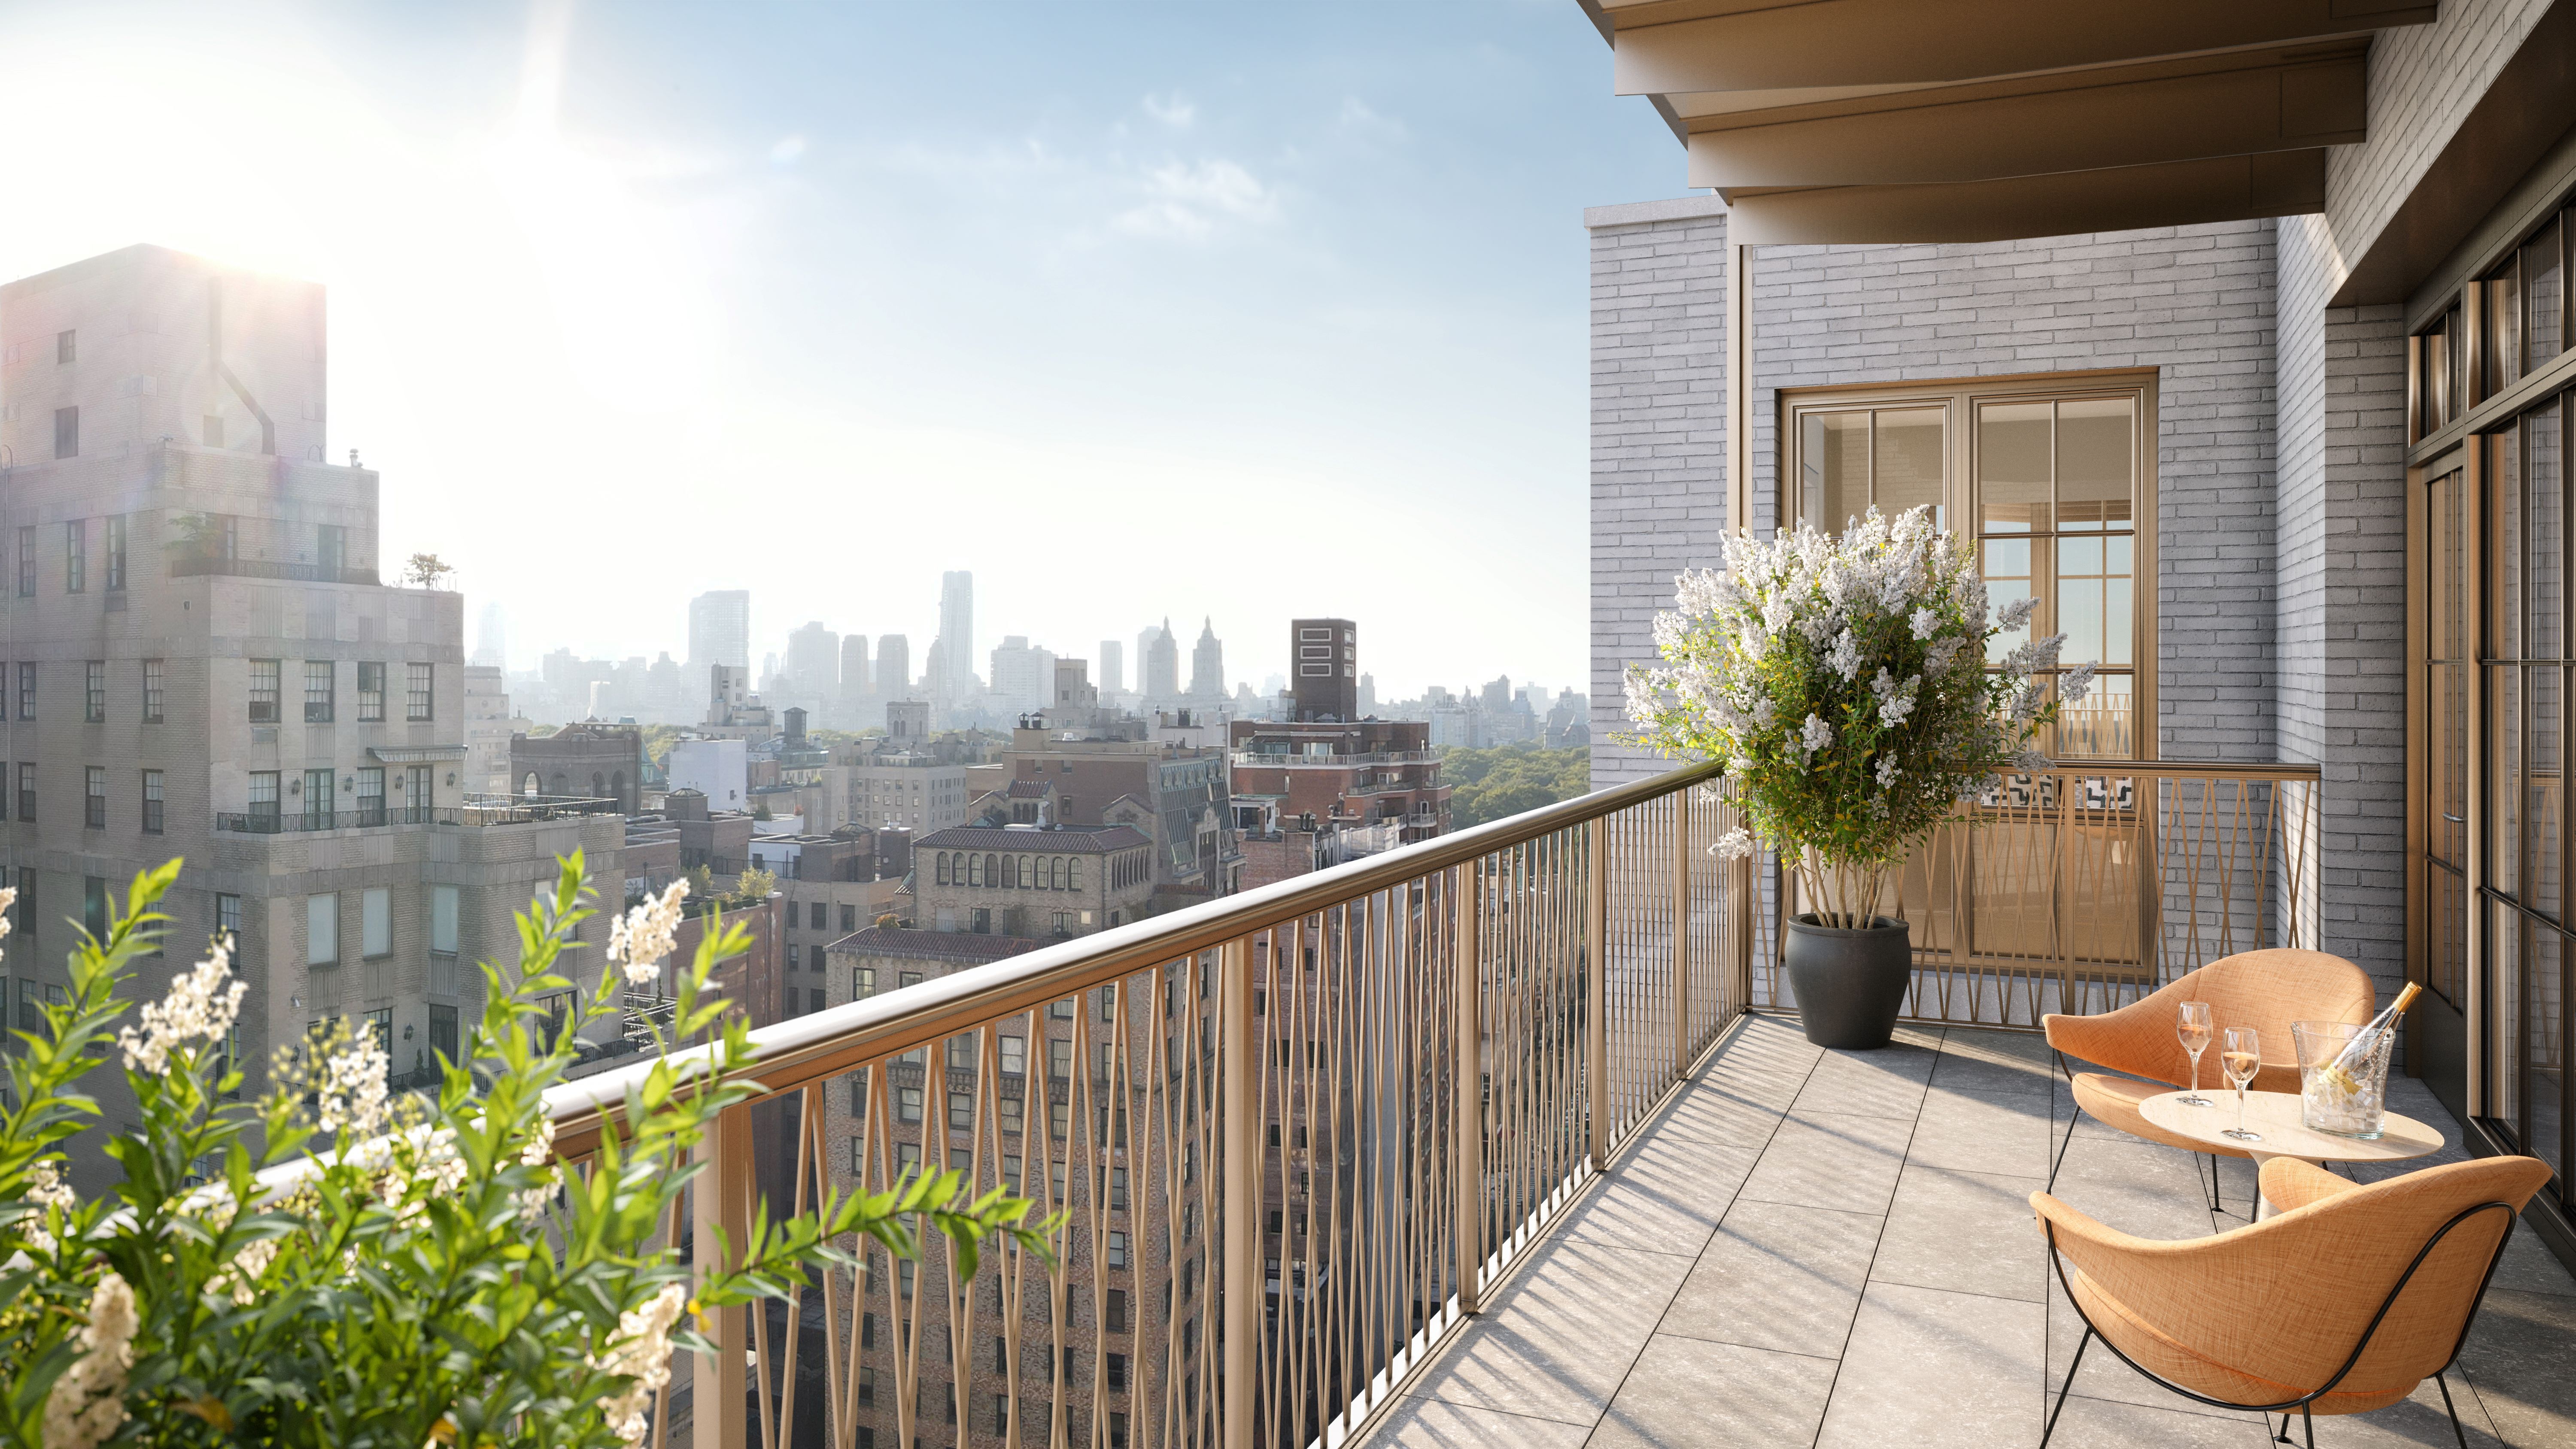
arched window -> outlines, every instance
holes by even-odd
[[[626,800],[626,777],[621,769],[612,775],[610,785],[610,798],[617,800],[622,806]]]
[[[1066,860],[1062,857],[1055,857],[1050,862],[1049,876],[1051,889],[1062,890],[1066,888]]]
[[[1067,876],[1069,889],[1077,891],[1082,890],[1082,861],[1080,857],[1072,857],[1068,862]]]
[[[521,788],[524,795],[532,797],[542,794],[542,789],[539,774],[531,769],[524,777]]]
[[[966,859],[969,879],[967,883],[973,886],[982,886],[985,882],[983,864],[984,858],[970,853]]]
[[[1001,875],[1002,857],[987,854],[984,859],[984,881],[989,884],[999,885],[1002,879]]]
[[[935,860],[935,883],[942,885],[949,884],[950,855],[946,852],[939,852]]]

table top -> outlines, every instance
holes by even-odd
[[[2385,1114],[2383,1136],[2375,1141],[2315,1131],[2303,1125],[2301,1099],[2297,1093],[2247,1091],[2243,1118],[2247,1129],[2262,1134],[2259,1142],[2245,1142],[2220,1135],[2238,1122],[2234,1089],[2219,1087],[2202,1092],[2214,1104],[2204,1108],[2183,1106],[2178,1099],[2188,1094],[2179,1090],[2150,1097],[2140,1103],[2141,1114],[2148,1122],[2172,1132],[2259,1157],[2287,1156],[2309,1161],[2381,1162],[2405,1160],[2433,1153],[2445,1145],[2440,1131],[2392,1110]]]

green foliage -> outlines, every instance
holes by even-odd
[[[1454,787],[1451,799],[1453,826],[1459,828],[1486,823],[1584,794],[1589,790],[1589,751],[1581,747],[1552,749],[1507,746],[1484,749],[1448,749],[1442,756],[1442,782]]]
[[[448,579],[455,573],[454,567],[445,563],[436,554],[423,552],[409,555],[400,580],[406,585],[428,589],[445,588]]]
[[[738,875],[732,898],[739,905],[752,906],[764,902],[776,888],[776,874],[761,867],[752,867]]]
[[[1792,858],[1811,903],[1830,925],[1864,926],[1879,907],[1888,870],[1963,801],[1993,786],[2002,767],[2044,768],[2048,761],[2027,747],[2089,685],[2091,665],[2058,678],[2054,672],[2063,637],[2027,638],[2033,600],[2025,596],[1994,612],[1970,551],[1917,508],[1892,524],[1873,510],[1837,541],[1808,528],[1767,541],[1731,534],[1724,571],[1687,572],[1677,581],[1676,610],[1658,616],[1654,630],[1665,668],[1631,667],[1628,704],[1639,742],[1665,753],[1721,760],[1750,829],[1723,842],[1728,854],[1751,850],[1753,837]]]
[[[1028,1202],[995,1192],[968,1202],[957,1173],[916,1174],[881,1194],[830,1192],[803,1215],[759,1214],[741,1243],[699,1241],[699,1262],[731,1265],[697,1278],[659,1238],[701,1163],[695,1151],[719,1114],[750,1101],[748,1025],[704,988],[714,967],[751,943],[741,924],[712,919],[679,983],[669,1037],[606,1113],[585,1175],[557,1158],[545,1092],[563,1081],[578,1028],[617,1011],[618,967],[604,966],[567,1030],[556,1030],[539,998],[575,991],[565,960],[590,898],[578,852],[517,920],[520,950],[512,969],[485,962],[486,1006],[463,1063],[444,1062],[436,1095],[388,1097],[375,1038],[338,1033],[280,1061],[266,1097],[235,1102],[245,1078],[222,1049],[238,996],[220,947],[120,1035],[121,986],[168,924],[153,908],[178,875],[179,861],[139,875],[97,941],[84,934],[69,960],[70,996],[17,1036],[0,1129],[0,1445],[345,1446],[610,1446],[632,1443],[670,1348],[705,1350],[697,1314],[782,1294],[823,1264],[852,1265],[867,1242],[915,1258],[925,1232],[943,1236],[968,1275],[981,1245],[1004,1240],[1043,1259],[1056,1220],[1027,1225]],[[56,1176],[67,1138],[106,1127],[80,1080],[121,1053],[138,1120],[107,1138],[123,1177],[111,1197],[77,1202]]]
[[[668,762],[672,747],[688,733],[684,727],[666,724],[653,724],[641,726],[641,745],[644,756],[654,769],[667,775]]]

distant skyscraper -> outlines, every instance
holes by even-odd
[[[1057,657],[1050,651],[1031,645],[1025,636],[1011,635],[991,652],[989,690],[999,705],[1008,709],[1037,710],[1049,707]]]
[[[871,693],[868,640],[863,633],[853,632],[842,637],[840,664],[840,692],[843,698],[853,700],[866,697]]]
[[[507,669],[506,618],[499,604],[486,602],[478,613],[477,640],[471,662],[478,666]]]
[[[1164,702],[1179,697],[1179,669],[1177,643],[1167,618],[1159,628],[1150,632],[1150,639],[1144,648],[1142,662],[1143,690],[1149,701]]]
[[[748,590],[719,590],[697,596],[689,606],[689,663],[698,666],[725,664],[748,668],[750,661],[750,598]]]
[[[1203,617],[1203,629],[1193,649],[1190,694],[1194,698],[1214,700],[1223,698],[1226,694],[1221,643],[1213,633],[1212,617]]]
[[[943,576],[940,609],[940,631],[934,647],[940,647],[950,699],[963,699],[974,691],[973,663],[976,657],[973,616],[973,584],[971,571],[948,571]]]
[[[1124,691],[1123,646],[1118,640],[1102,640],[1099,646],[1101,667],[1098,689],[1102,695],[1114,695]]]
[[[1293,671],[1291,689],[1297,721],[1350,721],[1358,717],[1358,672],[1356,664],[1355,623],[1347,619],[1315,619],[1292,620],[1291,654]]]
[[[1362,673],[1359,679],[1357,694],[1357,707],[1361,718],[1374,718],[1377,707],[1377,698],[1373,675]]]
[[[799,695],[820,698],[838,693],[839,637],[817,620],[790,631],[785,667],[791,689]]]
[[[910,697],[914,691],[907,636],[900,634],[884,634],[878,638],[874,684],[877,697],[888,700],[897,700]]]

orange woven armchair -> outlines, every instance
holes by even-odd
[[[2030,1195],[2060,1281],[2088,1327],[2046,1424],[2045,1446],[2085,1351],[2097,1336],[2131,1367],[2179,1394],[2216,1407],[2282,1413],[2281,1441],[2295,1410],[2313,1446],[2313,1416],[2367,1412],[2405,1399],[2427,1376],[2438,1382],[2462,1448],[2466,1445],[2446,1381],[2520,1210],[2551,1175],[2547,1165],[2533,1158],[2504,1156],[2431,1168],[2364,1187],[2292,1158],[2268,1160],[2261,1171],[2262,1191],[2281,1210],[2269,1219],[2194,1241],[2143,1240],[2105,1226],[2045,1192]]]
[[[2175,1035],[2176,1006],[2191,999],[2208,1001],[2215,1028],[2253,1026],[2260,1032],[2265,1061],[2250,1089],[2262,1091],[2297,1091],[2299,1086],[2290,1026],[2297,1019],[2365,1024],[2373,1014],[2374,990],[2367,976],[2347,960],[2327,953],[2295,949],[2267,949],[2233,954],[2191,972],[2127,1007],[2094,1016],[2046,1015],[2041,1023],[2081,1110],[2135,1137],[2212,1156],[2212,1206],[2216,1207],[2215,1156],[2251,1154],[2179,1136],[2147,1123],[2139,1108],[2144,1099],[2189,1082],[2190,1060]],[[2201,1083],[2205,1091],[2220,1081],[2215,1051],[2203,1055]],[[2130,1076],[2074,1072],[2066,1066],[2069,1056]],[[2074,1132],[2072,1124],[2051,1165],[2050,1189]]]

